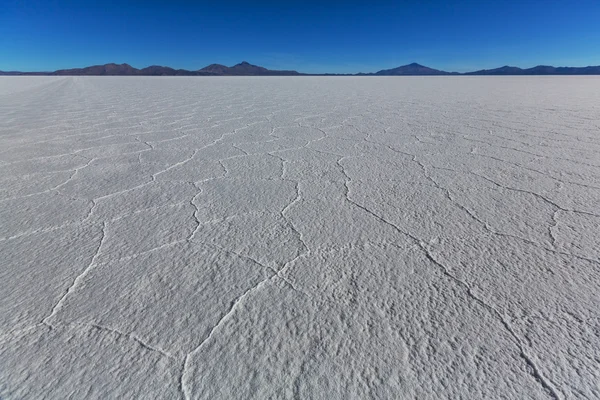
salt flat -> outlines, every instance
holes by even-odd
[[[413,78],[301,77],[295,78],[3,77],[0,86],[0,399],[64,398],[343,399],[459,399],[585,399],[600,398],[600,77],[447,77]]]

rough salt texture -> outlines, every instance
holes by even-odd
[[[80,78],[13,77],[0,79],[0,398],[155,398],[450,399],[600,399],[600,77],[265,78]]]

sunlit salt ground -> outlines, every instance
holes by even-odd
[[[68,398],[343,399],[600,398],[600,77],[300,78],[33,78],[0,78],[0,399]]]

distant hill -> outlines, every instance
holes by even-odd
[[[523,71],[521,68],[509,66],[505,66],[497,68],[486,70],[482,70],[471,72],[465,73],[465,75],[521,75]]]
[[[23,75],[34,76],[45,76],[52,75],[52,72],[30,72],[10,71],[0,71],[0,76],[19,76]]]
[[[518,67],[509,66],[505,66],[494,69],[477,71],[465,73],[464,75],[600,75],[600,66],[576,67],[557,67],[540,65],[538,66],[526,69],[522,69]]]
[[[388,76],[397,76],[401,75],[410,76],[421,76],[444,75],[452,75],[448,72],[430,68],[416,63],[412,63],[407,65],[401,66],[392,69],[380,70],[373,75]]]
[[[300,75],[300,73],[296,71],[280,70],[272,70],[259,66],[253,65],[245,61],[230,67],[218,64],[212,64],[199,70],[198,72],[215,75],[230,76],[269,76],[286,75],[284,76]]]
[[[118,64],[110,63],[110,64],[90,66],[89,67],[81,68],[58,70],[51,74],[53,75],[135,75],[140,71],[133,67],[128,64]]]
[[[118,64],[112,63],[81,68],[59,70],[52,72],[38,72],[0,71],[0,75],[57,75],[64,76],[68,75],[83,76],[296,76],[309,75],[332,76],[348,76],[353,74],[305,74],[292,70],[272,70],[243,61],[231,67],[219,64],[211,64],[203,68],[194,71],[154,65],[140,69],[135,68],[128,64]],[[464,73],[448,72],[432,68],[416,63],[383,70],[373,73],[359,73],[354,76],[432,76],[477,75],[600,75],[600,66],[576,67],[557,67],[542,65],[526,69],[513,66],[505,66],[493,69],[487,69]]]
[[[138,70],[136,75],[155,76],[188,76],[199,75],[193,71],[189,71],[182,69],[174,69],[169,67],[159,66],[154,65]]]

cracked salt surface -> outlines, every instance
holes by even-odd
[[[599,399],[600,391],[600,79],[593,77],[244,78],[0,77],[0,349],[0,398],[314,398],[508,398]]]

